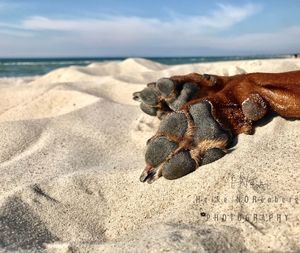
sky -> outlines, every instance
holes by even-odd
[[[233,1],[213,0],[209,1],[195,0],[94,0],[0,0],[0,58],[9,57],[112,57],[122,56],[127,57],[184,56],[212,56],[245,55],[287,54],[300,52],[300,0],[265,0]]]

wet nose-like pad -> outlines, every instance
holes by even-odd
[[[192,172],[196,169],[196,165],[195,161],[191,158],[190,153],[187,151],[182,151],[172,157],[169,161],[164,164],[164,167],[162,171],[162,176],[170,180],[179,178],[188,174]]]
[[[166,137],[157,137],[159,138],[152,139],[147,146],[145,157],[147,164],[148,164],[153,167],[156,167],[164,161],[168,156],[177,146],[177,144],[168,140]]]
[[[188,127],[188,123],[186,117],[183,113],[172,113],[170,114],[165,116],[161,122],[159,128],[158,132],[174,135],[178,137],[183,137],[186,132]]]
[[[219,124],[214,118],[212,114],[212,108],[211,104],[207,101],[203,101],[203,102],[196,104],[192,105],[189,110],[195,124],[196,129],[194,137],[195,142],[198,143],[201,141],[206,140],[211,140],[220,139],[227,140],[231,137],[229,133],[224,131]]]

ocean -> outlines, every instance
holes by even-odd
[[[126,57],[105,58],[98,57],[94,58],[22,58],[0,59],[0,77],[16,77],[31,76],[42,75],[48,73],[48,72],[58,68],[70,66],[72,65],[85,66],[93,62],[118,61],[126,59]],[[205,56],[193,57],[144,57],[147,59],[164,64],[172,65],[179,64],[185,64],[211,62],[225,61],[238,60],[259,59],[280,58],[285,58],[289,56],[285,55],[269,55],[267,56],[227,56],[209,57]]]

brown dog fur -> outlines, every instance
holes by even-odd
[[[294,71],[282,73],[253,73],[230,76],[201,75],[196,73],[180,76],[174,76],[170,78],[174,83],[178,91],[181,85],[187,82],[191,82],[197,84],[200,88],[193,100],[183,106],[182,110],[204,99],[211,102],[214,108],[213,114],[222,126],[232,130],[234,134],[245,133],[252,133],[252,120],[246,118],[242,110],[242,103],[254,94],[258,94],[264,101],[267,107],[267,111],[271,110],[283,117],[300,117],[300,71]]]

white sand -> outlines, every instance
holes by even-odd
[[[122,62],[97,63],[84,67],[71,67],[56,70],[44,76],[32,79],[0,79],[0,246],[12,251],[28,250],[32,251],[39,247],[45,247],[48,252],[193,252],[244,252],[248,249],[253,252],[300,252],[300,121],[289,121],[277,116],[267,124],[258,126],[254,136],[240,135],[232,153],[214,163],[199,168],[196,172],[175,181],[159,180],[152,185],[140,183],[138,179],[144,165],[145,141],[154,133],[159,121],[142,113],[130,95],[135,91],[141,90],[146,83],[162,77],[193,72],[226,75],[247,72],[280,72],[300,69],[300,60],[295,59],[242,61],[172,66],[167,66],[141,59],[128,59]],[[249,215],[249,222],[238,220],[237,214]],[[249,203],[234,201],[239,194]],[[212,201],[216,196],[220,197],[221,203]],[[292,198],[288,203],[281,198]],[[262,204],[258,201],[262,198],[266,198]]]

